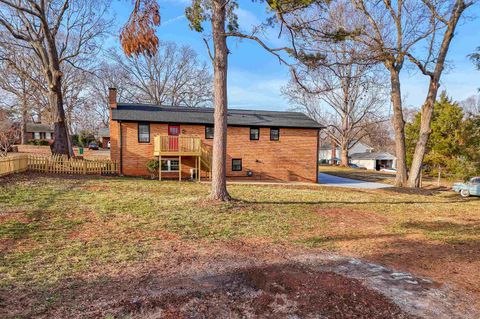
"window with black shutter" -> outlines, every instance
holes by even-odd
[[[242,159],[232,159],[232,171],[242,171]]]
[[[260,132],[259,133],[259,128],[250,128],[250,140],[259,140],[259,136]]]
[[[150,125],[147,123],[139,123],[138,126],[138,142],[141,143],[149,143],[150,141]]]
[[[279,139],[279,134],[280,136],[279,129],[280,128],[270,128],[270,140],[273,141],[278,141]]]
[[[208,125],[210,126],[205,126],[205,139],[213,139],[214,137],[214,126],[212,125]]]

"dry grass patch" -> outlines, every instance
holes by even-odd
[[[288,187],[277,185],[230,185],[229,189],[236,202],[212,204],[207,199],[209,184],[163,182],[126,178],[61,178],[43,175],[25,174],[0,180],[0,288],[4,293],[32,289],[50,291],[70,278],[102,278],[105,274],[142,266],[167,265],[176,271],[184,267],[193,267],[200,262],[197,256],[204,256],[211,265],[219,258],[223,258],[225,249],[242,256],[280,256],[286,249],[294,251],[317,251],[325,249],[363,258],[451,283],[479,296],[480,279],[477,271],[480,267],[480,200],[476,198],[465,200],[450,192],[437,192],[427,194],[406,194],[384,190],[355,190],[316,186]]]

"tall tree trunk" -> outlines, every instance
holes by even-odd
[[[432,73],[427,71],[422,67],[420,68],[423,73],[430,76],[430,81],[428,93],[426,99],[422,108],[421,121],[419,136],[415,149],[410,170],[408,182],[408,186],[414,188],[420,187],[421,179],[421,172],[427,144],[429,136],[431,132],[431,121],[434,108],[435,102],[440,84],[440,80],[444,67],[445,60],[449,49],[450,44],[454,36],[454,33],[459,20],[463,12],[468,7],[463,0],[457,0],[452,10],[452,14],[448,23],[436,61],[435,67]]]
[[[52,152],[55,154],[63,154],[68,156],[72,156],[73,152],[71,146],[69,142],[69,136],[67,128],[67,124],[65,120],[65,114],[63,106],[63,97],[61,89],[61,79],[59,76],[55,78],[55,84],[50,86],[50,89],[48,93],[49,103],[54,111],[54,142],[52,148]]]
[[[22,96],[21,117],[21,144],[26,145],[28,142],[27,130],[27,126],[28,118],[27,120],[28,114],[27,89],[26,82],[26,81],[22,79]]]
[[[214,47],[214,57],[213,61],[214,75],[214,131],[212,172],[211,197],[214,200],[227,201],[231,199],[226,186],[226,163],[227,131],[227,114],[228,110],[227,93],[227,76],[228,50],[226,42],[225,29],[225,22],[226,14],[224,1],[218,0],[214,0],[212,6],[212,27]]]
[[[28,117],[28,113],[26,103],[27,105],[26,100],[23,100],[22,103],[21,125],[21,144],[25,144],[24,145],[28,143],[27,128]]]
[[[344,108],[345,112],[342,115],[342,126],[341,149],[341,161],[340,166],[348,167],[348,150],[349,142],[347,137],[349,134],[349,98],[348,89],[344,89]],[[346,88],[350,87],[347,84]]]
[[[421,112],[421,119],[419,135],[414,154],[412,160],[408,182],[408,187],[415,188],[420,187],[421,172],[423,164],[423,160],[426,152],[426,147],[431,130],[430,126],[434,108],[434,105],[436,98],[438,90],[438,83],[436,84],[430,81],[428,94],[424,105]]]
[[[341,166],[347,167],[348,165],[348,141],[344,140],[342,140],[341,147]]]
[[[395,149],[397,160],[397,170],[395,182],[395,187],[402,187],[406,186],[407,180],[406,154],[405,137],[404,129],[405,123],[403,116],[399,71],[396,67],[391,66],[387,68],[390,70],[391,88],[391,97],[394,115],[393,116],[393,122],[395,134]]]

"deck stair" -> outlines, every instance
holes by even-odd
[[[181,135],[177,136],[167,135],[158,135],[154,137],[154,156],[158,156],[159,162],[162,157],[178,156],[181,163],[181,157],[191,156],[196,158],[196,165],[198,169],[206,173],[210,176],[212,164],[212,155],[210,147],[202,141],[200,137],[191,135]],[[161,172],[159,172],[159,179],[161,179]],[[179,172],[179,179],[181,179],[181,175]]]

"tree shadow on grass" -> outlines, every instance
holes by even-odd
[[[310,247],[328,247],[338,242],[345,241],[368,240],[383,239],[387,239],[391,238],[393,239],[405,236],[401,234],[383,233],[378,234],[358,234],[346,235],[348,234],[340,235],[313,236],[297,241]]]
[[[390,205],[399,204],[415,205],[420,204],[464,204],[466,201],[456,199],[448,201],[420,201],[410,200],[388,201],[337,201],[333,200],[315,201],[270,201],[266,200],[266,201],[261,200],[257,201],[252,201],[241,199],[238,200],[241,202],[251,204],[257,204],[280,205],[320,205],[331,204],[354,205],[361,205],[382,204],[386,204]]]
[[[427,235],[433,235],[437,234],[439,235],[455,237],[468,236],[480,236],[480,222],[476,221],[471,223],[459,223],[440,221],[416,221],[414,222],[406,222],[401,224],[400,227],[410,230],[419,230],[423,232]]]
[[[51,192],[46,196],[42,196],[40,200],[34,204],[36,208],[24,214],[19,214],[20,216],[15,219],[10,220],[0,223],[0,239],[20,240],[21,239],[27,238],[33,233],[37,231],[41,228],[41,223],[45,221],[46,214],[57,202],[61,197],[71,192],[85,184],[85,180],[79,179],[75,179],[73,183],[66,185],[62,188]],[[69,208],[65,207],[65,211]]]

